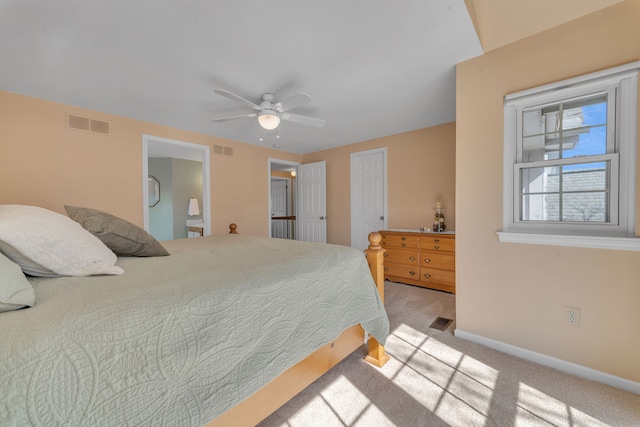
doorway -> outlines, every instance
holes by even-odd
[[[166,240],[187,237],[188,227],[201,228],[201,235],[209,235],[211,228],[210,195],[210,146],[148,135],[143,135],[142,141],[143,155],[142,175],[143,191],[143,227],[159,240]],[[150,170],[163,177],[153,176],[159,184],[159,202],[150,200]]]
[[[300,163],[269,158],[269,225],[269,237],[278,238],[296,240],[296,221],[297,199],[298,195],[297,190],[297,167]]]

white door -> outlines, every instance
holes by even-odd
[[[281,180],[273,180],[271,184],[271,217],[284,217],[288,215],[287,207],[288,201],[288,179],[283,179]],[[271,237],[284,238],[288,238],[288,234],[287,231],[288,221],[284,220],[271,220]]]
[[[369,246],[368,234],[373,231],[378,231],[387,227],[386,181],[386,148],[351,153],[350,169],[351,181],[351,247],[363,250]]]
[[[327,243],[326,230],[326,223],[327,219],[326,210],[326,161],[320,162],[298,165],[297,177],[298,185],[298,195],[299,201],[297,204],[298,208],[297,221],[297,240],[322,243]]]
[[[288,191],[288,180],[284,179],[280,180],[274,180],[271,185],[272,205],[271,203],[272,210],[271,214],[276,217],[281,216],[287,216],[288,212],[287,209],[288,199],[287,195]]]

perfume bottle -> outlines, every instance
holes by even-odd
[[[445,217],[443,212],[443,208],[441,202],[437,202],[434,209],[435,213],[434,212],[433,231],[436,232],[443,232],[446,230]]]

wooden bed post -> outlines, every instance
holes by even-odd
[[[371,232],[368,237],[370,243],[368,249],[364,250],[372,276],[376,285],[382,301],[384,304],[384,267],[383,259],[385,250],[380,245],[382,237],[379,232]],[[385,352],[384,347],[375,338],[371,337],[368,342],[368,354],[364,360],[378,367],[382,367],[390,358]]]

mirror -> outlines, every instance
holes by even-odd
[[[159,203],[160,199],[160,184],[158,180],[152,176],[148,176],[148,187],[149,203],[149,207],[154,207]]]

